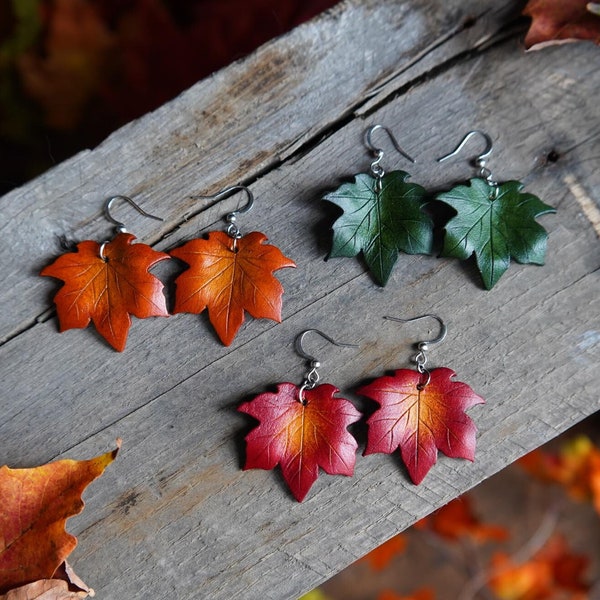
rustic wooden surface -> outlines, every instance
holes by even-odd
[[[3,215],[0,248],[3,277],[0,318],[2,402],[0,461],[13,466],[32,466],[60,457],[86,458],[105,451],[121,436],[124,447],[115,464],[86,493],[87,510],[68,525],[81,541],[71,560],[100,598],[294,599],[426,514],[600,408],[599,243],[600,166],[599,48],[583,43],[524,54],[517,16],[522,3],[473,0],[388,1],[350,0],[198,84],[164,107],[116,132],[97,149],[80,154],[0,200]],[[414,340],[437,331],[427,323],[391,324],[382,315],[410,316],[433,311],[448,321],[449,338],[431,351],[431,364],[450,366],[488,402],[470,411],[479,428],[476,463],[441,458],[420,486],[411,485],[396,458],[379,454],[358,459],[354,478],[320,476],[303,504],[295,503],[277,472],[241,471],[249,420],[234,410],[242,401],[280,381],[300,381],[305,366],[293,350],[293,337],[304,328],[317,327],[337,338],[361,345],[358,350],[331,347],[315,338],[306,343],[323,361],[322,375],[365,411],[374,409],[352,392],[360,384],[391,369],[408,366]],[[249,319],[230,348],[219,344],[204,315],[134,320],[125,352],[116,354],[91,328],[59,334],[51,303],[60,283],[36,274],[60,253],[59,238],[104,240],[112,231],[100,212],[104,197],[126,193],[166,222],[148,221],[124,207],[119,213],[135,235],[162,251],[223,224],[221,216],[242,202],[239,195],[216,203],[189,198],[240,182],[250,183],[257,200],[254,210],[239,219],[243,231],[261,230],[299,266],[278,272],[285,289],[282,324]],[[540,220],[550,233],[546,267],[512,265],[491,293],[483,290],[471,265],[433,257],[401,255],[387,288],[377,287],[357,259],[325,260],[334,212],[319,198],[345,178],[367,169],[370,159],[362,144],[363,130],[375,122],[391,127],[418,163],[410,167],[389,148],[385,166],[410,170],[413,180],[435,191],[472,176],[467,153],[440,167],[433,158],[449,151],[469,128],[484,128],[496,141],[489,165],[499,180],[516,179],[559,211]],[[161,265],[154,272],[171,283],[177,267]]]

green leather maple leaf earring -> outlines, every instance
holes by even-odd
[[[390,130],[380,125],[373,125],[365,131],[365,146],[374,153],[375,159],[370,166],[370,174],[362,173],[355,175],[353,183],[345,183],[323,198],[343,209],[343,213],[333,224],[333,241],[329,257],[353,257],[362,252],[365,261],[373,277],[379,285],[385,286],[400,251],[410,254],[427,254],[431,252],[433,237],[433,221],[422,209],[427,202],[425,189],[419,185],[405,182],[410,174],[400,170],[387,173],[380,164],[385,152],[372,143],[372,134],[380,129],[386,133],[397,151],[412,163],[416,162],[400,146]]]
[[[544,264],[548,233],[536,222],[536,218],[544,214],[557,212],[554,208],[544,203],[536,195],[520,192],[524,186],[519,180],[499,183],[493,179],[491,171],[486,167],[486,159],[492,151],[492,139],[480,129],[468,132],[460,143],[452,152],[437,159],[442,162],[458,154],[471,137],[478,135],[483,137],[486,142],[486,149],[474,159],[474,164],[478,168],[477,177],[471,179],[467,185],[458,185],[446,192],[439,194],[435,199],[452,207],[457,212],[445,226],[444,242],[441,256],[467,259],[474,255],[486,289],[490,290],[509,267],[511,257],[519,263]]]

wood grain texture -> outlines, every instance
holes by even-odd
[[[100,597],[294,599],[413,522],[600,408],[598,362],[600,358],[600,249],[591,214],[600,204],[600,118],[595,95],[600,83],[596,46],[581,43],[524,55],[509,25],[519,3],[509,1],[501,10],[486,2],[359,2],[348,2],[199,84],[168,105],[115,133],[100,148],[80,155],[2,199],[4,222],[0,252],[5,278],[1,327],[6,341],[0,349],[2,461],[14,467],[43,463],[57,456],[93,457],[122,437],[120,458],[86,494],[87,509],[69,527],[81,539],[72,561]],[[101,198],[112,193],[127,193],[167,221],[161,226],[125,211],[129,230],[162,251],[207,231],[223,228],[222,215],[244,201],[238,196],[214,203],[189,199],[189,195],[252,179],[256,206],[238,221],[244,232],[260,230],[299,266],[277,274],[284,287],[283,324],[249,319],[230,348],[220,345],[204,316],[182,314],[163,319],[134,320],[125,353],[115,353],[90,329],[57,333],[55,318],[35,319],[47,311],[58,285],[35,274],[59,252],[55,237],[103,239],[110,231],[101,215]],[[469,411],[480,429],[475,464],[442,458],[420,486],[411,485],[397,458],[381,455],[359,457],[354,478],[320,476],[302,505],[293,501],[278,472],[243,471],[243,437],[253,423],[235,410],[241,402],[281,381],[300,382],[305,368],[292,346],[300,330],[314,326],[341,340],[359,344],[359,349],[335,348],[317,338],[308,340],[309,351],[322,359],[322,376],[368,414],[375,406],[353,393],[359,385],[394,368],[408,367],[414,341],[435,332],[435,323],[396,324],[382,320],[383,315],[410,316],[434,311],[448,322],[448,339],[429,353],[432,366],[448,366],[488,402]],[[371,159],[361,143],[365,126],[378,122],[391,127],[418,164],[408,165],[386,145],[385,167],[409,169],[413,181],[434,192],[472,176],[468,153],[440,167],[433,159],[449,151],[469,128],[482,127],[496,140],[489,166],[500,181],[515,178],[559,212],[539,219],[551,234],[545,267],[513,265],[491,292],[482,291],[473,265],[432,257],[401,255],[386,289],[376,287],[358,259],[325,259],[335,212],[320,198],[344,179],[367,170]],[[153,270],[171,286],[179,267],[171,263]],[[356,430],[362,450],[366,431]]]

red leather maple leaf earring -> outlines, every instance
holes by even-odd
[[[544,203],[531,193],[522,193],[523,184],[518,181],[508,181],[501,183],[495,181],[490,170],[486,166],[486,159],[492,151],[492,139],[481,130],[474,130],[467,133],[457,147],[450,153],[436,160],[442,162],[456,155],[473,136],[479,135],[486,141],[486,149],[474,159],[474,163],[478,170],[477,177],[471,179],[468,185],[458,185],[446,192],[439,194],[435,200],[449,205],[457,213],[445,225],[444,243],[441,256],[455,257],[461,259],[468,259],[474,255],[486,289],[491,289],[509,267],[511,257],[519,263],[544,265],[548,233],[535,219],[544,214],[557,212],[554,208]]]
[[[106,241],[100,244],[94,241],[83,241],[76,245],[77,250],[62,255],[40,272],[41,276],[52,276],[65,282],[54,298],[61,332],[74,328],[86,328],[91,320],[99,334],[117,351],[124,350],[131,322],[130,314],[140,318],[155,316],[168,316],[162,282],[149,272],[150,268],[160,261],[168,259],[169,255],[155,250],[143,243],[132,244],[136,237],[127,232],[123,224],[113,218],[110,211],[113,203],[118,200],[126,201],[145,217],[163,221],[160,217],[148,214],[127,196],[118,195],[107,199],[104,209],[105,217],[116,226],[117,233],[112,241]]]
[[[247,454],[244,470],[255,468],[269,470],[280,464],[284,479],[298,502],[303,500],[317,478],[320,466],[329,474],[353,475],[357,445],[355,438],[348,432],[347,427],[361,418],[361,414],[350,401],[334,395],[340,390],[329,383],[317,385],[320,379],[318,369],[321,365],[317,359],[305,353],[301,343],[308,332],[315,332],[334,345],[348,347],[357,346],[337,342],[319,330],[309,329],[296,336],[295,345],[297,353],[308,361],[308,368],[302,384],[284,383],[277,384],[277,393],[262,393],[252,400],[241,405],[238,410],[257,419],[261,423],[246,436]]]
[[[248,196],[248,203],[242,208],[227,214],[225,219],[228,224],[226,232],[210,232],[207,239],[194,239],[171,251],[170,255],[185,262],[190,267],[175,280],[176,288],[174,313],[184,312],[198,314],[207,309],[210,321],[223,344],[230,345],[243,322],[245,310],[255,318],[266,318],[281,322],[281,316],[283,288],[273,274],[276,270],[286,267],[296,267],[295,262],[286,257],[276,246],[265,244],[267,238],[262,232],[253,232],[243,236],[237,224],[237,215],[248,212],[253,207],[254,197],[250,189],[240,184],[226,188],[214,195],[197,197],[217,199],[236,190],[243,190]]]
[[[440,334],[435,339],[417,342],[418,353],[414,358],[417,369],[400,369],[395,371],[393,376],[382,376],[357,391],[381,405],[368,420],[368,440],[364,454],[381,453],[392,454],[398,447],[412,481],[419,484],[437,460],[438,449],[448,456],[454,458],[463,458],[473,461],[476,441],[476,426],[465,412],[469,407],[486,402],[466,384],[451,380],[455,375],[454,371],[445,367],[428,370],[426,366],[428,358],[426,353],[430,345],[443,341],[448,330],[438,315],[426,314],[410,319],[384,318],[401,322],[409,322],[428,317],[437,320],[441,327]]]

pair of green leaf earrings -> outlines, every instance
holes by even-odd
[[[353,257],[361,253],[376,282],[382,286],[386,285],[400,251],[409,254],[431,254],[434,241],[434,220],[427,211],[434,212],[439,202],[449,206],[457,213],[443,226],[445,231],[441,256],[467,259],[474,255],[486,289],[490,290],[509,267],[511,257],[519,263],[544,264],[548,232],[534,220],[544,214],[556,212],[554,208],[544,203],[537,196],[521,192],[523,185],[520,181],[496,182],[485,161],[492,151],[492,140],[481,130],[471,130],[452,152],[436,160],[442,162],[458,154],[469,140],[477,134],[486,140],[486,149],[474,159],[478,174],[465,185],[458,185],[430,200],[423,186],[407,182],[408,173],[401,170],[386,172],[381,165],[384,151],[373,144],[371,135],[379,129],[386,132],[397,151],[411,162],[415,162],[400,146],[390,130],[380,125],[373,125],[365,131],[365,145],[376,155],[370,166],[370,173],[355,174],[354,183],[345,183],[323,198],[344,210],[333,226],[333,241],[329,257]]]

